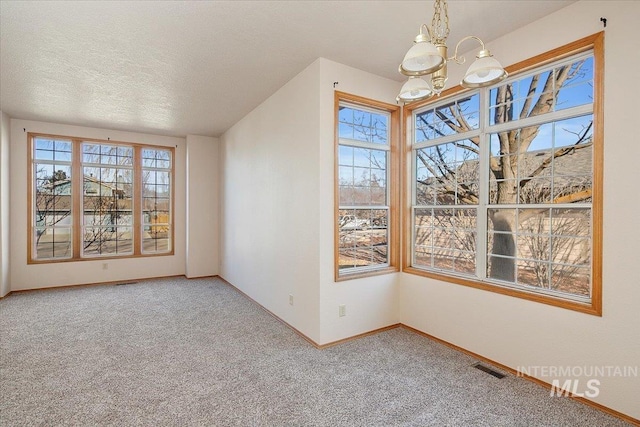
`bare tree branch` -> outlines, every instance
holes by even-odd
[[[593,143],[591,142],[580,145],[586,138],[592,126],[593,122],[592,121],[585,130],[579,140],[573,145],[568,147],[564,147],[557,150],[543,161],[528,177],[521,180],[519,184],[521,188],[528,183],[532,178],[538,175],[543,171],[550,166],[553,159],[559,158],[580,149],[592,146]]]
[[[558,197],[553,200],[553,203],[559,204],[564,203],[574,203],[586,200],[592,197],[592,189],[588,187],[588,189]]]
[[[549,73],[542,92],[532,109],[530,114],[527,114],[523,117],[521,111],[521,118],[527,117],[536,116],[546,113],[552,110],[557,98],[558,94],[565,83],[578,73],[585,61],[581,61],[574,66],[568,65],[560,67]],[[521,130],[520,137],[520,144],[519,148],[520,152],[526,152],[532,142],[538,134],[540,126],[532,126]]]
[[[527,97],[523,106],[520,113],[520,119],[526,118],[528,114],[531,103],[533,99],[533,95],[537,87],[540,76],[541,75],[537,74],[533,76],[529,86],[529,91],[528,89]]]

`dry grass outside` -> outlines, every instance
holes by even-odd
[[[566,268],[563,274],[552,274],[551,279],[551,285],[544,286],[540,283],[548,283],[547,276],[549,271],[533,268],[529,268],[517,267],[517,285],[542,289],[547,289],[572,295],[589,297],[590,293],[590,281],[587,267],[582,267]],[[439,269],[445,272],[454,272],[473,275],[475,274],[475,263],[464,259],[438,254],[426,254],[424,255],[416,255],[414,266]]]

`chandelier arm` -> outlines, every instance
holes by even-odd
[[[453,60],[458,64],[460,65],[465,63],[465,58],[462,56],[458,56],[458,50],[461,44],[465,41],[471,39],[473,39],[479,42],[482,47],[481,51],[485,51],[485,46],[482,40],[479,38],[475,36],[471,35],[472,36],[467,36],[462,39],[457,43],[455,48],[454,55],[446,60],[450,61]]]

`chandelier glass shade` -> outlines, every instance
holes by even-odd
[[[438,50],[422,32],[422,28],[427,28],[424,24],[420,29],[420,33],[416,38],[413,45],[408,51],[399,67],[399,71],[403,74],[410,76],[419,76],[431,73],[438,70],[443,67],[445,60],[440,54]]]
[[[498,61],[485,50],[481,50],[475,60],[469,68],[461,83],[465,87],[471,88],[476,87],[481,87],[491,85],[500,81],[506,78],[507,74]]]
[[[398,96],[398,101],[408,102],[412,102],[426,99],[430,98],[433,94],[432,90],[428,83],[423,79],[416,76],[411,76],[408,80],[402,87]]]

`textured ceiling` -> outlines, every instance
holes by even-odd
[[[0,5],[0,106],[10,117],[178,136],[192,134],[218,136],[235,123],[318,57],[322,57],[402,82],[397,67],[422,22],[430,22],[433,10],[433,1],[186,1],[182,2],[132,1],[43,2],[1,0]],[[448,3],[451,29],[450,45],[469,33],[489,41],[570,4],[573,0],[452,1]]]

